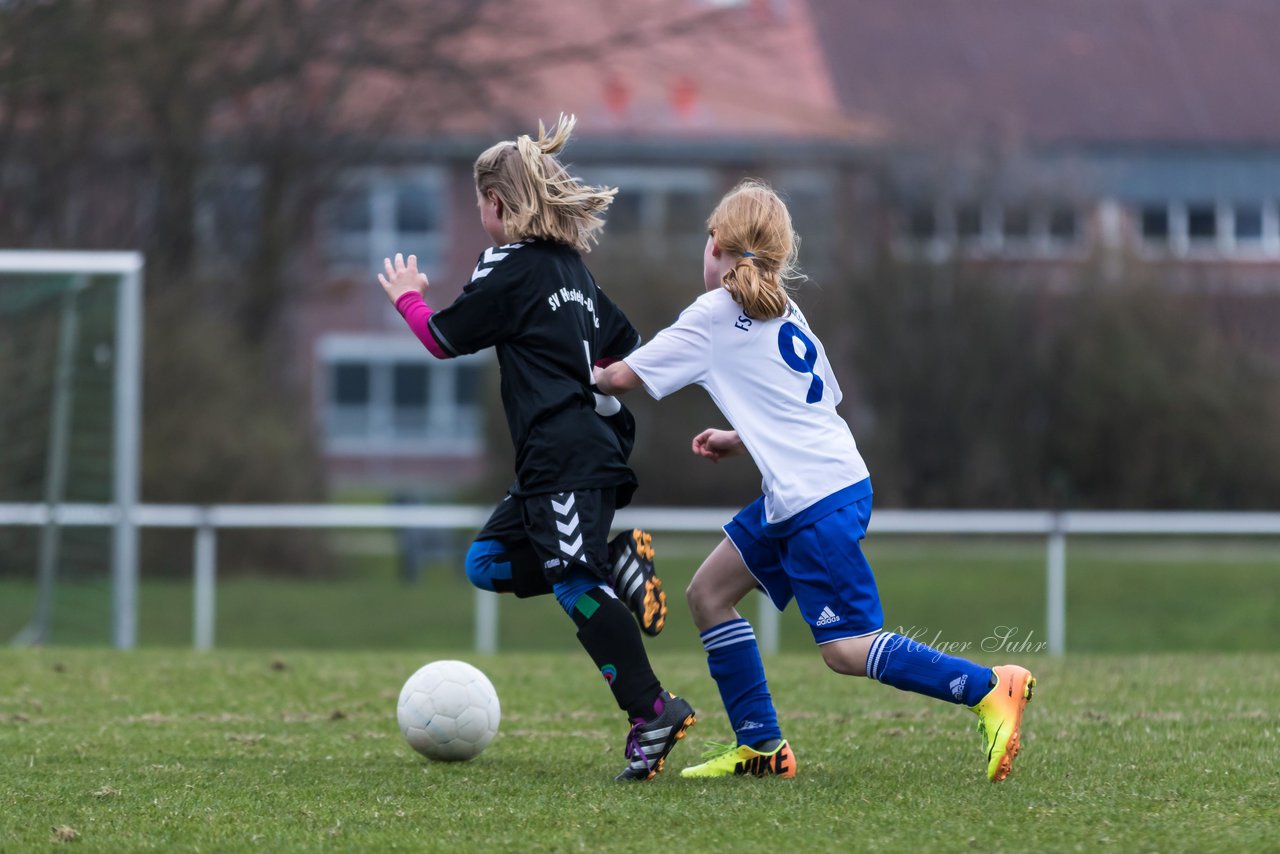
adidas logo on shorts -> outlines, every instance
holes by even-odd
[[[816,621],[816,625],[820,627],[829,625],[837,622],[841,619],[831,610],[829,606],[824,606],[823,610]]]

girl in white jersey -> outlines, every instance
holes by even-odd
[[[735,745],[715,745],[702,764],[682,770],[682,776],[796,776],[796,756],[780,730],[752,628],[735,608],[751,589],[761,588],[780,610],[794,597],[829,668],[841,674],[872,677],[887,684],[969,707],[978,715],[989,780],[1004,780],[1019,749],[1021,717],[1036,681],[1028,670],[1012,664],[990,669],[883,630],[883,615],[873,574],[859,546],[871,517],[872,493],[868,471],[847,425],[836,409],[842,395],[821,343],[789,295],[785,284],[796,275],[796,239],[785,203],[767,185],[749,179],[727,193],[710,217],[704,259],[705,293],[650,342],[595,375],[600,392],[616,395],[641,385],[658,400],[689,384],[703,385],[733,429],[707,429],[693,438],[692,453],[714,461],[747,453],[763,474],[763,495],[725,525],[726,538],[697,570],[686,595],[737,740]]]

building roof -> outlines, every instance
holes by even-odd
[[[1280,74],[1280,3],[1275,0],[809,0],[838,100],[846,114],[900,139],[951,140],[957,135],[1043,143],[1274,145],[1280,141]]]
[[[831,139],[870,138],[875,129],[850,119],[839,109],[806,0],[632,0],[623,6],[591,0],[528,0],[522,3],[481,4],[476,22],[435,43],[437,53],[416,72],[412,67],[397,74],[369,74],[349,91],[350,97],[335,108],[348,126],[364,127],[363,118],[385,113],[389,104],[397,105],[387,133],[402,140],[447,136],[497,137],[534,130],[539,119],[551,124],[561,112],[578,115],[578,136],[636,140],[734,138]],[[405,45],[414,38],[406,26]]]
[[[622,138],[635,141],[708,138],[871,139],[877,129],[844,114],[839,108],[806,0],[630,0],[623,16],[616,5],[590,0],[528,0],[488,26],[473,27],[449,43],[460,68],[470,64],[493,77],[488,96],[452,106],[447,116],[425,110],[403,114],[395,127],[400,134],[502,135],[533,130],[540,118],[549,124],[562,112],[578,115],[578,137]],[[369,84],[360,97],[367,102],[377,84]],[[398,95],[396,83],[381,94]]]

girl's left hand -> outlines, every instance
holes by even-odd
[[[409,255],[407,265],[402,254],[396,253],[394,262],[389,258],[384,258],[385,274],[379,274],[378,279],[393,306],[405,293],[416,292],[424,296],[429,286],[428,277],[417,269],[416,255]]]
[[[708,428],[694,437],[692,443],[693,454],[710,459],[713,463],[725,458],[744,454],[746,450],[736,431]]]

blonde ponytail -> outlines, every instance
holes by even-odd
[[[786,313],[790,298],[789,283],[804,278],[796,266],[799,238],[794,233],[789,212],[781,198],[767,185],[755,179],[747,179],[738,184],[719,203],[708,220],[708,228],[721,250],[740,257],[722,278],[722,284],[748,317],[761,320],[779,317]]]
[[[490,147],[476,160],[474,173],[477,189],[483,194],[493,191],[502,203],[502,220],[508,239],[514,242],[529,238],[541,238],[567,244],[586,253],[605,224],[602,215],[618,192],[616,188],[588,186],[570,174],[555,156],[566,146],[577,119],[562,114],[549,135],[540,120],[537,140],[526,134]]]
[[[723,276],[722,283],[747,316],[757,319],[768,319],[782,316],[787,308],[788,294],[776,276],[770,277],[750,258],[742,258]]]

